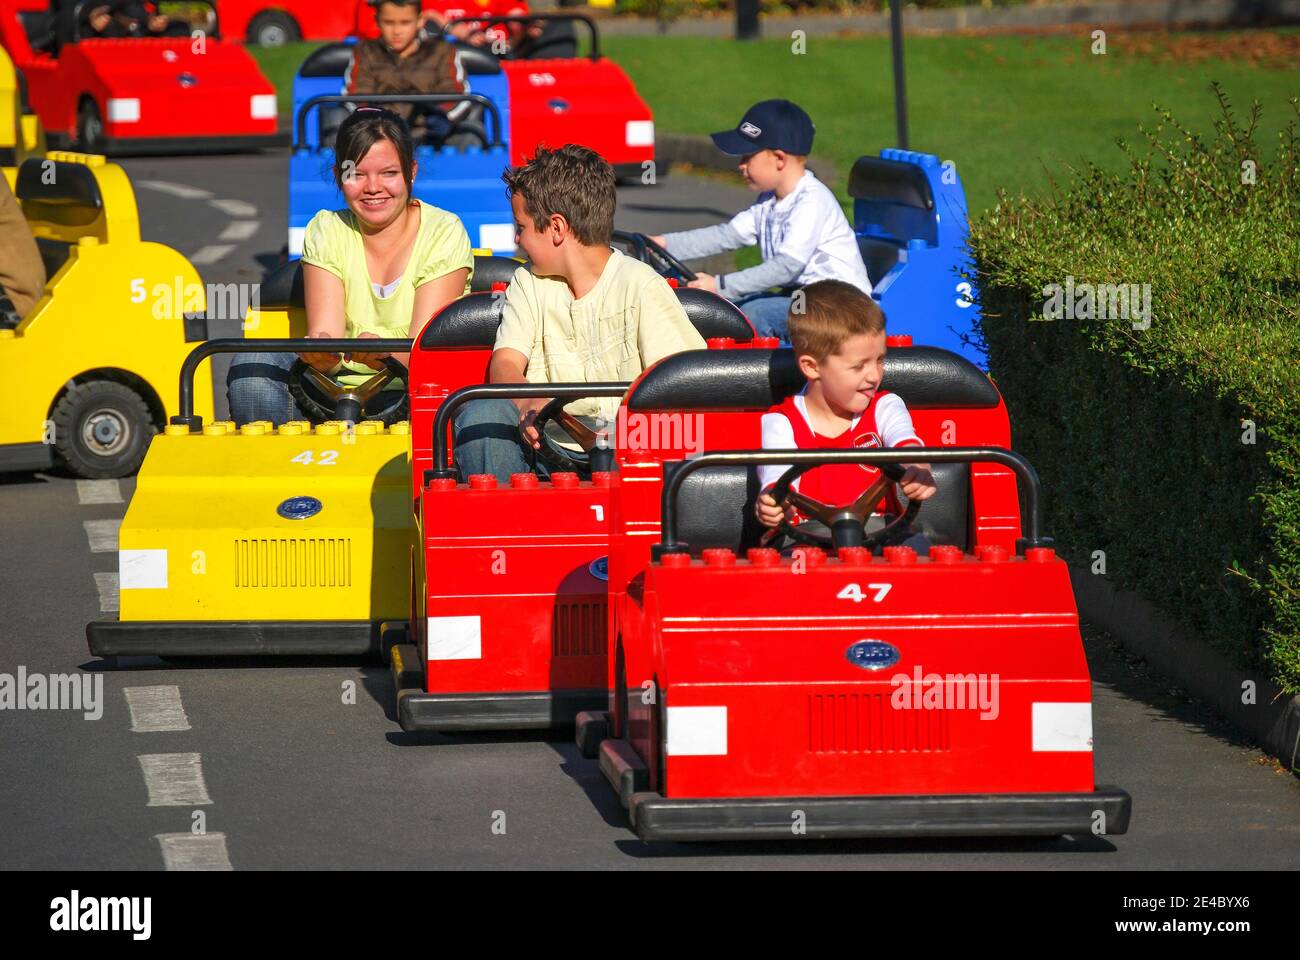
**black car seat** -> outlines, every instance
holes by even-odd
[[[765,411],[803,388],[805,381],[791,349],[690,351],[664,359],[642,378],[627,399],[628,412],[687,412]],[[678,535],[694,552],[711,547],[726,547],[739,552],[756,545],[762,531],[752,513],[758,490],[757,472],[751,467],[740,465],[698,470],[683,483],[678,500]],[[885,359],[885,377],[890,391],[898,394],[912,410],[935,408],[949,410],[996,407],[1001,397],[987,376],[969,361],[946,350],[930,347],[891,348]],[[918,517],[918,525],[934,544],[951,544],[967,550],[970,501],[970,465],[964,462],[932,465],[938,493],[925,503]],[[665,481],[680,466],[680,462],[665,465]]]

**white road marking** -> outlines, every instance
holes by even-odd
[[[235,199],[214,199],[209,201],[209,205],[220,210],[230,216],[236,218],[255,218],[259,212],[256,206],[246,201]]]
[[[200,753],[175,753],[142,755],[137,758],[141,766],[149,796],[148,806],[185,806],[208,805],[213,802],[208,794],[202,771]]]
[[[117,551],[118,547],[119,528],[122,522],[121,517],[112,519],[90,520],[83,521],[91,553],[105,553]]]
[[[144,180],[135,181],[137,186],[186,199],[210,199],[213,195],[209,191],[187,185],[164,181]]]
[[[104,613],[115,613],[120,611],[119,592],[119,574],[115,572],[111,573],[105,572],[95,572],[94,577],[99,595],[100,605],[100,611]]]
[[[156,685],[154,686],[126,687],[124,691],[131,716],[133,732],[165,732],[190,730],[191,726],[182,704],[179,688],[174,685]]]
[[[123,502],[118,480],[114,479],[104,480],[76,480],[79,503],[83,505],[92,504],[110,504]]]
[[[260,226],[260,222],[256,220],[234,220],[223,230],[218,239],[222,241],[243,241],[253,238]]]
[[[205,245],[190,257],[190,262],[194,265],[208,265],[218,262],[236,248],[232,245],[226,244]]]
[[[225,835],[221,833],[198,835],[187,833],[175,833],[154,835],[160,844],[166,871],[233,871],[228,854]]]

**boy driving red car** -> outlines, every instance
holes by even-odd
[[[762,447],[769,450],[847,449],[879,447],[924,446],[914,429],[908,408],[899,396],[880,389],[886,351],[885,318],[877,303],[855,286],[839,280],[823,280],[804,287],[802,311],[793,304],[788,318],[790,336],[801,370],[807,379],[806,388],[762,416]],[[879,478],[880,470],[867,464],[823,465],[801,475],[793,485],[801,494],[830,505],[850,505]],[[758,468],[761,490],[754,512],[765,527],[776,529],[784,519],[810,525],[807,529],[820,535],[830,533],[818,521],[802,518],[790,507],[785,512],[768,492],[788,467],[781,465],[765,465]],[[928,464],[908,464],[899,486],[910,500],[926,500],[937,492]],[[869,534],[904,513],[891,484],[866,525]],[[929,540],[915,532],[901,543],[923,554],[929,551]]]

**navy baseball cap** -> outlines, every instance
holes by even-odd
[[[759,102],[750,108],[735,129],[711,134],[714,144],[723,152],[732,156],[742,156],[766,149],[778,149],[795,155],[807,155],[811,153],[815,128],[809,115],[798,105],[788,100],[776,99]]]

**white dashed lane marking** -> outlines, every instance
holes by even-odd
[[[224,244],[215,244],[202,247],[190,257],[190,262],[196,266],[210,265],[219,261],[235,249],[234,245]]]
[[[221,833],[197,835],[186,833],[156,834],[161,847],[166,871],[229,871],[233,869],[229,859],[225,835]]]
[[[140,187],[186,199],[210,199],[213,195],[209,191],[187,185],[164,181],[140,180],[135,183]]]
[[[141,766],[149,796],[148,806],[185,806],[208,805],[212,803],[204,781],[200,753],[174,753],[141,755],[137,758]]]
[[[111,519],[91,520],[83,521],[91,553],[107,553],[117,551],[118,547],[119,530],[122,522],[121,517]]]
[[[191,726],[185,712],[178,687],[174,685],[157,685],[140,687],[126,687],[124,691],[132,721],[132,732],[165,732],[190,730]]]
[[[94,504],[111,504],[123,502],[118,480],[114,479],[105,480],[76,480],[79,503],[83,505]]]
[[[94,577],[99,595],[100,605],[100,611],[104,613],[115,613],[120,611],[119,594],[119,574],[115,572],[95,572]]]
[[[234,220],[226,227],[218,237],[219,241],[234,241],[238,242],[250,239],[255,235],[261,224],[255,220]]]
[[[209,205],[225,213],[232,218],[255,218],[259,212],[256,206],[246,201],[235,199],[214,199],[209,201]]]

